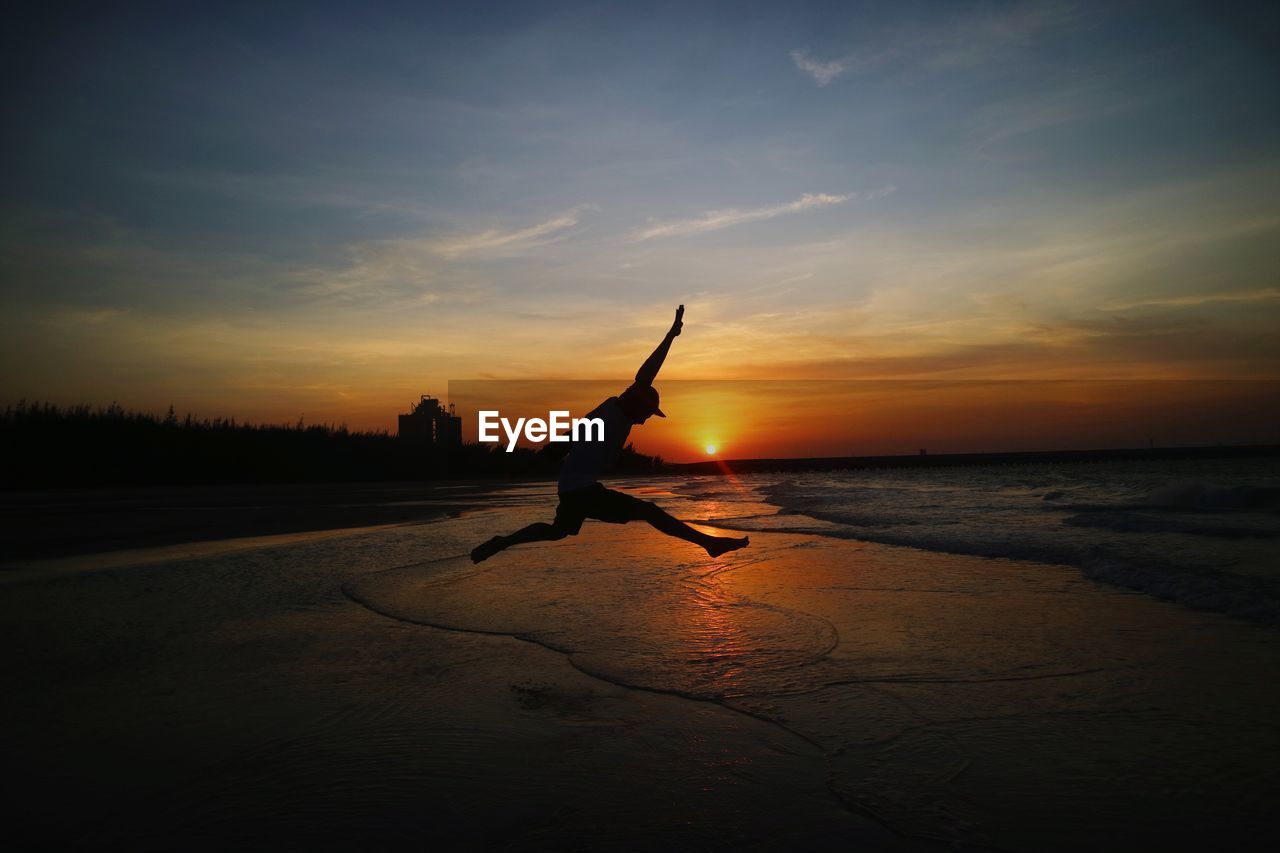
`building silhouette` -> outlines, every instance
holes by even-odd
[[[401,439],[444,447],[459,447],[462,443],[462,418],[456,415],[454,405],[450,404],[447,410],[438,399],[423,394],[419,401],[411,406],[411,413],[398,415],[398,435]]]

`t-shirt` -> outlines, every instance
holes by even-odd
[[[600,472],[614,463],[623,447],[634,423],[623,409],[618,397],[609,398],[587,414],[586,418],[602,418],[604,425],[604,441],[574,441],[562,464],[558,485],[559,492],[588,487],[598,482]]]

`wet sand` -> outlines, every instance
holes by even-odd
[[[959,847],[1023,850],[1240,847],[1275,841],[1280,647],[1276,632],[1095,584],[1069,569],[792,535],[752,533],[752,548],[716,562],[640,526],[587,525],[577,540],[513,550],[477,568],[457,557],[488,534],[541,514],[538,507],[473,512],[438,522],[268,543],[184,559],[24,578],[5,585],[0,607],[6,652],[5,767],[21,783],[8,802],[10,836],[27,847],[429,846],[433,849],[950,849]]]
[[[8,801],[8,838],[25,847],[99,846],[224,848],[231,845],[383,848],[404,845],[442,849],[561,849],[792,846],[840,838],[868,849],[909,849],[892,832],[848,810],[825,786],[820,751],[778,727],[716,705],[612,685],[578,672],[564,656],[521,640],[414,626],[376,614],[343,594],[344,582],[395,563],[458,552],[500,513],[451,522],[380,530],[340,539],[308,540],[187,560],[73,573],[7,584],[0,606],[5,643],[5,767],[21,783]],[[792,803],[780,809],[776,792],[787,791]]]

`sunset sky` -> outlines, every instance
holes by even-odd
[[[629,378],[661,337],[678,302],[688,309],[663,379],[1039,379],[1280,378],[1280,77],[1270,4],[1032,3],[944,3],[400,4],[163,4],[46,11],[5,35],[0,396],[229,416],[385,428],[422,392],[444,396],[449,380],[492,378]]]

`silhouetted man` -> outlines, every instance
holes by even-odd
[[[634,383],[621,394],[607,399],[588,414],[587,418],[601,418],[604,424],[604,441],[575,442],[563,463],[558,484],[559,502],[553,523],[536,522],[506,536],[495,536],[471,551],[471,558],[476,564],[513,545],[538,541],[552,541],[578,534],[586,517],[620,525],[635,520],[646,521],[658,530],[702,546],[712,558],[748,545],[748,538],[718,537],[703,533],[673,517],[656,505],[622,492],[606,488],[598,482],[599,473],[612,464],[624,446],[633,425],[642,424],[652,415],[666,417],[659,407],[659,395],[652,385],[675,337],[681,333],[684,308],[682,304],[678,309],[672,326],[662,342],[637,372]]]

